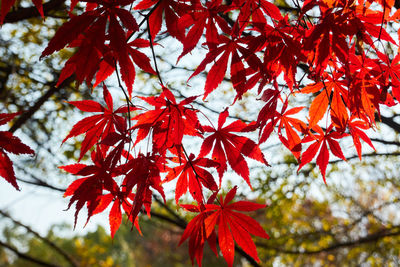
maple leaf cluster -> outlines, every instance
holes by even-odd
[[[346,160],[339,141],[351,135],[357,155],[362,158],[362,141],[374,148],[365,131],[374,128],[382,106],[392,106],[400,102],[400,56],[396,53],[393,58],[383,49],[386,45],[399,46],[386,30],[388,25],[400,21],[400,10],[394,11],[394,0],[307,0],[283,13],[275,4],[265,0],[202,1],[198,0],[141,0],[136,3],[132,0],[73,0],[71,4],[70,19],[61,26],[43,52],[42,58],[66,47],[75,47],[75,53],[65,64],[57,85],[73,74],[78,84],[85,82],[90,87],[95,87],[102,83],[105,106],[90,100],[69,102],[81,111],[97,113],[78,121],[64,140],[83,134],[79,161],[90,151],[92,165],[79,163],[60,167],[66,171],[80,177],[69,186],[64,196],[71,196],[69,207],[74,204],[76,208],[75,219],[86,204],[89,218],[111,206],[109,216],[112,237],[121,223],[123,211],[139,230],[139,213],[144,212],[150,216],[153,194],[158,193],[166,200],[162,184],[176,180],[175,202],[184,209],[199,214],[189,222],[180,242],[189,239],[189,252],[192,260],[201,265],[203,246],[207,241],[217,255],[216,242],[229,266],[233,264],[235,242],[250,256],[258,261],[257,251],[250,234],[264,238],[268,236],[258,223],[240,212],[259,210],[263,205],[242,201],[230,203],[236,194],[236,186],[224,197],[216,197],[230,168],[251,187],[248,157],[268,166],[259,145],[270,140],[273,132],[298,161],[300,169],[315,159],[324,180],[331,153],[340,159]],[[208,117],[209,124],[203,125],[198,118],[202,112],[191,104],[198,96],[189,97],[179,102],[168,87],[164,84],[157,66],[157,58],[153,47],[164,26],[167,33],[184,45],[177,64],[182,57],[187,57],[200,45],[208,51],[189,79],[206,71],[203,100],[213,93],[228,75],[235,93],[233,103],[251,91],[258,95],[261,106],[256,121],[248,123],[238,120],[228,123],[229,109],[222,110],[215,127]],[[137,67],[150,74],[157,75],[162,91],[159,95],[132,98]],[[126,96],[126,105],[114,109],[112,97],[104,83],[114,72],[117,76],[120,88]],[[185,136],[202,138],[199,154],[189,153],[183,142]],[[308,107],[295,105],[294,99],[298,94],[310,96],[311,103]],[[14,1],[5,1],[1,8],[0,23]],[[183,204],[180,200],[188,192],[197,205]],[[80,2],[87,8],[79,14],[74,14],[74,7]],[[142,142],[147,142],[146,153],[134,149]],[[257,132],[259,136],[257,142],[248,137],[249,132]],[[144,101],[150,108],[139,105],[136,100]],[[151,52],[152,58],[146,56],[145,49]],[[34,1],[39,10],[42,6]],[[142,37],[147,32],[148,40]]]
[[[226,209],[235,209],[239,211],[252,211],[266,206],[264,205],[240,201],[227,206],[236,193],[236,188],[228,194],[225,200],[220,199],[220,206],[213,203],[220,189],[222,180],[227,169],[227,162],[250,186],[249,169],[244,156],[252,158],[266,164],[267,163],[258,145],[249,138],[235,134],[251,131],[254,127],[254,123],[248,124],[238,120],[224,127],[225,122],[229,114],[227,110],[221,113],[217,128],[199,123],[197,112],[190,104],[196,97],[187,98],[178,103],[169,89],[164,87],[160,96],[139,97],[154,108],[143,111],[139,106],[125,105],[114,110],[112,97],[107,87],[103,84],[103,96],[106,107],[92,100],[74,101],[68,102],[82,111],[87,112],[96,112],[96,115],[89,116],[76,123],[64,141],[72,137],[83,134],[84,138],[82,142],[79,160],[91,149],[91,165],[79,163],[59,167],[72,174],[80,177],[67,188],[64,197],[71,196],[68,208],[75,203],[75,223],[80,210],[86,205],[89,218],[111,206],[109,217],[111,236],[114,236],[122,221],[122,211],[140,232],[138,216],[143,210],[150,218],[153,195],[156,191],[165,200],[163,184],[176,180],[175,199],[177,204],[187,210],[201,213],[191,221],[182,238],[182,242],[190,235],[190,255],[201,266],[203,248],[205,241],[212,237],[215,242],[210,244],[214,249],[216,237],[214,228],[218,228],[220,248],[229,265],[232,265],[234,254],[234,240],[251,256],[258,260],[256,248],[249,234],[265,237],[269,237],[258,223],[249,217],[240,213],[221,213],[221,219],[214,218],[218,213],[211,210]],[[181,141],[185,135],[203,137],[206,133],[199,155],[188,154]],[[152,151],[145,154],[140,152],[136,154],[126,148],[151,139]],[[199,219],[207,220],[211,215],[214,221],[208,232],[203,234],[192,229],[192,224],[201,224],[193,227],[199,231],[203,228],[204,221],[196,223]],[[245,225],[229,229],[236,223],[227,215],[239,216],[244,222],[255,227],[257,231]],[[188,191],[199,206],[183,204],[179,201]],[[140,112],[131,118],[128,124],[122,114],[133,112]],[[212,167],[219,176],[219,187],[210,171]],[[207,202],[204,190],[208,190],[212,195]],[[211,153],[213,158],[206,158]]]

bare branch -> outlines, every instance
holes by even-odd
[[[398,226],[388,229],[384,229],[374,233],[365,236],[358,239],[344,242],[339,242],[326,247],[321,248],[316,250],[290,250],[282,249],[278,247],[269,245],[265,243],[260,242],[256,242],[256,245],[263,248],[275,250],[282,253],[289,254],[301,254],[305,255],[316,254],[333,250],[346,247],[351,247],[361,245],[363,244],[376,242],[386,237],[393,236],[400,236],[400,231]]]
[[[52,241],[42,236],[37,232],[28,226],[18,221],[13,218],[7,213],[3,211],[0,210],[0,214],[5,217],[9,219],[15,224],[24,228],[29,232],[31,233],[57,252],[58,253],[65,258],[67,262],[69,262],[71,266],[76,267],[78,266],[74,260],[72,259],[70,255],[69,255]]]
[[[18,118],[14,123],[10,129],[9,132],[14,132],[18,129],[31,118],[48,99],[63,87],[67,85],[73,81],[75,77],[71,76],[71,77],[67,78],[62,84],[57,87],[56,86],[56,82],[53,82],[49,83],[50,87],[50,89],[43,95],[37,100],[33,106],[29,108],[29,110],[25,112],[20,116]]]
[[[42,266],[51,267],[58,267],[58,265],[54,265],[43,261],[39,259],[32,257],[26,254],[19,251],[15,248],[6,243],[0,241],[0,246],[2,246],[10,250],[14,253],[19,257],[28,261]]]
[[[19,8],[16,10],[8,13],[5,18],[4,23],[13,23],[27,19],[36,17],[40,17],[40,15],[36,8],[36,7],[31,6],[33,7],[23,8]],[[47,16],[50,12],[58,10],[61,10],[64,6],[64,0],[52,0],[42,5],[44,6],[43,7],[43,11],[45,16]]]

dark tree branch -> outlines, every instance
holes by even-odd
[[[24,228],[35,236],[41,240],[58,253],[65,258],[66,261],[70,263],[71,266],[76,267],[78,266],[72,258],[63,250],[53,242],[47,238],[43,237],[38,233],[29,227],[11,217],[8,213],[5,212],[0,210],[0,214],[5,217],[9,219],[15,224]]]
[[[70,83],[74,80],[74,76],[70,76],[72,77],[67,78],[60,86],[56,87],[56,82],[53,82],[49,83],[50,89],[35,102],[36,103],[20,116],[18,118],[14,123],[10,129],[9,132],[14,132],[18,129],[32,117],[48,99],[62,88]]]
[[[15,168],[16,167],[21,171],[22,171],[33,179],[35,181],[31,181],[24,179],[18,178],[16,179],[25,183],[46,188],[64,193],[66,189],[54,186],[46,182],[40,178],[33,174],[29,172],[24,168],[19,165],[18,163],[14,163]]]
[[[393,117],[386,117],[381,115],[380,118],[377,115],[376,120],[379,121],[380,119],[381,123],[382,123],[388,126],[398,133],[400,133],[400,124],[395,122]]]
[[[389,141],[381,139],[374,138],[370,138],[371,141],[377,142],[388,145],[395,145],[400,147],[400,142],[394,141]]]
[[[33,185],[50,189],[64,193],[65,191],[66,190],[58,187],[56,187],[51,185],[47,183],[42,180],[38,179],[34,179],[36,180],[36,182],[32,181],[30,181],[23,179],[17,177],[16,179],[21,182]]]
[[[400,156],[400,152],[394,152],[382,153],[378,153],[372,152],[374,153],[362,154],[362,158],[369,157],[387,156]],[[329,161],[329,164],[335,164],[333,163],[343,162],[342,158],[337,160],[335,160]],[[356,159],[358,158],[358,155],[354,155],[346,158],[347,160]]]
[[[289,254],[304,254],[306,255],[317,254],[345,247],[350,247],[364,244],[369,243],[373,243],[378,241],[386,237],[393,236],[400,236],[400,231],[397,226],[391,229],[384,229],[375,233],[370,234],[365,236],[358,239],[349,241],[336,243],[326,247],[315,250],[306,250],[302,251],[298,250],[289,250],[278,248],[275,246],[271,246],[267,244],[260,242],[256,242],[256,245],[264,248],[269,249],[275,250],[282,253]]]
[[[182,221],[173,219],[163,214],[153,211],[150,212],[151,216],[152,216],[164,221],[166,221],[172,224],[177,226],[182,229],[185,229],[187,225],[186,221]]]
[[[386,157],[395,156],[400,156],[400,152],[395,152],[381,153],[371,152],[373,153],[368,153],[362,154],[362,158],[369,158],[383,156],[388,156]],[[333,160],[329,161],[329,164],[336,164],[334,163],[345,162],[341,159],[336,159],[338,160]],[[350,160],[359,158],[358,155],[354,155],[346,157],[347,161]],[[275,166],[280,165],[287,165],[287,162],[283,161],[279,161],[281,162],[274,163]],[[313,162],[312,163],[308,163],[309,166],[313,166],[310,168],[315,168],[317,163]]]
[[[26,254],[19,251],[15,248],[6,243],[0,241],[0,246],[2,246],[10,250],[14,253],[19,257],[28,261],[42,266],[51,267],[58,267],[58,265],[54,265],[43,261],[39,259],[32,257]]]
[[[19,8],[16,10],[8,13],[5,18],[4,23],[13,23],[21,21],[27,19],[36,17],[40,17],[40,15],[36,8],[37,7],[31,6],[33,7],[23,8]],[[43,7],[44,15],[47,16],[50,12],[60,10],[64,7],[64,4],[65,0],[52,0],[42,5],[44,6]]]
[[[169,214],[175,218],[175,221],[179,223],[184,228],[186,228],[187,222],[182,218],[167,205],[161,200],[156,196],[154,196],[154,198],[158,204],[166,210]]]

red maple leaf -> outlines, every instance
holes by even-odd
[[[387,23],[387,19],[390,12],[389,1],[384,1],[384,5],[386,5],[383,10],[387,11],[384,13],[378,10],[373,10],[369,8],[365,8],[361,6],[354,6],[353,9],[354,14],[351,14],[355,17],[349,19],[349,23],[352,27],[356,28],[358,38],[363,41],[369,45],[377,51],[377,50],[371,37],[379,38],[379,40],[384,40],[393,44],[397,45],[391,36],[386,30],[382,23]]]
[[[165,164],[160,156],[138,154],[138,157],[130,159],[127,163],[117,167],[116,173],[125,176],[121,187],[125,187],[125,192],[131,192],[135,186],[136,188],[135,196],[128,215],[131,221],[135,221],[143,206],[150,217],[150,213],[153,194],[150,187],[157,191],[162,196],[165,202],[165,196],[162,185],[160,174],[161,165]]]
[[[121,224],[122,220],[122,215],[121,204],[123,210],[128,216],[129,220],[134,224],[140,234],[141,234],[138,218],[133,221],[131,216],[129,216],[132,210],[132,206],[129,202],[129,200],[133,201],[135,197],[135,194],[131,192],[127,192],[123,187],[122,192],[120,191],[107,194],[101,196],[100,200],[98,205],[92,214],[94,215],[102,212],[113,202],[112,206],[109,213],[109,222],[111,235],[112,239],[119,228]]]
[[[339,144],[335,139],[339,139],[345,136],[348,136],[348,134],[340,132],[333,130],[333,125],[331,124],[325,131],[320,127],[316,124],[312,129],[317,133],[313,134],[311,133],[302,140],[302,144],[303,143],[314,141],[301,156],[300,163],[298,169],[299,170],[306,164],[310,162],[315,156],[320,149],[320,151],[317,157],[316,162],[320,170],[323,177],[324,182],[326,183],[325,175],[327,166],[329,162],[329,156],[328,143],[331,152],[336,156],[342,160],[346,160],[345,156],[344,156]]]
[[[107,106],[105,107],[98,103],[92,100],[74,101],[70,101],[69,103],[75,106],[82,111],[87,112],[100,112],[103,114],[94,115],[83,119],[74,125],[70,132],[63,141],[63,143],[70,138],[81,134],[85,134],[85,137],[81,145],[81,150],[79,160],[81,160],[85,153],[97,143],[105,139],[111,132],[115,132],[116,129],[122,133],[126,131],[126,123],[125,118],[116,114],[122,114],[138,109],[135,107],[131,107],[123,106],[114,111],[113,108],[113,100],[111,95],[105,85],[103,87],[103,97]]]
[[[300,92],[306,94],[319,92],[312,102],[309,109],[309,127],[311,128],[315,125],[322,119],[326,112],[329,106],[331,117],[335,118],[334,120],[340,125],[344,126],[348,118],[348,112],[346,106],[348,103],[348,92],[346,88],[345,89],[346,82],[340,79],[343,75],[343,73],[339,71],[331,74],[325,74],[326,79],[313,84],[310,84],[303,88]]]
[[[163,86],[163,91],[161,95],[157,97],[139,97],[156,108],[154,110],[150,110],[138,115],[131,119],[138,121],[131,129],[138,129],[138,131],[136,143],[137,143],[147,137],[151,130],[152,133],[153,145],[153,150],[158,152],[162,155],[164,155],[167,149],[171,149],[174,148],[179,150],[184,135],[196,136],[200,136],[201,126],[197,117],[196,110],[191,107],[186,105],[190,104],[197,96],[187,98],[179,103],[177,103],[175,98],[169,89]]]
[[[246,201],[240,201],[229,204],[232,201],[236,194],[237,186],[229,191],[224,200],[221,195],[219,201],[219,205],[213,204],[205,204],[205,212],[211,212],[204,221],[205,225],[206,237],[210,236],[218,224],[218,234],[219,246],[222,254],[229,266],[233,265],[235,249],[234,241],[250,256],[258,262],[260,261],[257,254],[256,247],[251,238],[250,234],[264,238],[270,238],[259,223],[249,216],[245,215],[240,212],[247,211],[245,212],[254,211],[266,207],[266,205],[259,204]]]
[[[252,0],[248,1],[240,0],[234,0],[233,2],[239,10],[239,14],[237,20],[242,28],[244,28],[243,24],[245,25],[251,21],[255,23],[267,24],[267,15],[273,19],[278,20],[282,19],[281,13],[278,7],[272,3],[265,0],[257,1],[259,0]]]
[[[182,195],[186,193],[188,189],[193,198],[199,203],[202,203],[204,198],[203,193],[202,185],[212,191],[218,190],[218,187],[214,180],[212,175],[206,170],[203,168],[208,168],[215,167],[219,166],[218,163],[206,158],[197,158],[196,160],[194,155],[190,154],[189,158],[184,157],[184,159],[177,157],[172,160],[181,165],[174,168],[170,168],[164,182],[168,182],[178,178],[175,191],[175,199],[177,204]]]
[[[354,117],[351,117],[348,123],[348,127],[353,140],[353,142],[356,148],[356,150],[360,160],[362,159],[362,148],[360,139],[361,139],[365,142],[372,148],[375,150],[375,148],[372,143],[370,139],[366,134],[364,131],[370,128],[370,125],[363,120],[359,120],[356,116],[352,116]]]
[[[268,89],[263,92],[263,93],[260,99],[266,102],[264,106],[260,111],[257,119],[257,123],[261,129],[269,122],[267,121],[273,120],[276,114],[277,104],[278,104],[278,100],[281,99],[280,92],[278,89]]]
[[[376,70],[380,75],[379,79],[381,79],[381,84],[386,85],[392,85],[392,92],[393,96],[397,99],[398,103],[400,100],[400,85],[399,87],[400,81],[400,54],[397,54],[395,58],[392,61],[387,55],[377,51],[377,54],[384,64],[376,64]]]
[[[195,258],[198,266],[202,266],[203,250],[205,242],[207,241],[210,247],[217,257],[218,255],[216,244],[216,234],[214,229],[210,230],[208,237],[206,234],[205,224],[205,220],[212,212],[206,212],[203,202],[197,205],[198,206],[185,204],[179,205],[186,210],[191,212],[200,213],[190,221],[186,227],[184,232],[181,237],[179,244],[180,245],[187,239],[189,238],[189,253],[193,265]],[[209,204],[213,203],[216,197],[215,193],[210,196],[207,202]]]
[[[101,56],[105,47],[105,32],[107,21],[107,17],[101,16],[103,9],[96,9],[84,13],[78,16],[74,16],[60,27],[57,31],[55,35],[50,41],[45,49],[42,53],[41,58],[49,55],[63,48],[68,45],[72,47],[77,47],[79,48],[75,54],[67,61],[60,75],[57,86],[61,84],[68,77],[75,73],[75,79],[81,84],[85,79],[89,85],[93,77],[96,72],[101,59]]]
[[[369,121],[370,124],[375,124],[375,113],[379,111],[379,105],[385,101],[382,101],[382,96],[385,96],[383,88],[387,88],[386,84],[381,85],[380,79],[383,81],[379,65],[379,61],[368,58],[366,54],[357,55],[352,51],[349,58],[349,67],[348,90],[348,107],[351,114]],[[396,82],[396,78],[391,81]],[[382,89],[378,88],[382,86]]]
[[[77,164],[68,165],[58,167],[65,171],[77,176],[85,176],[74,181],[66,190],[63,197],[72,196],[68,205],[68,210],[74,202],[76,202],[75,213],[75,226],[76,224],[78,215],[83,206],[86,204],[88,209],[88,214],[87,223],[93,214],[94,215],[96,210],[100,204],[103,194],[103,190],[107,190],[115,195],[119,190],[118,186],[113,178],[113,171],[107,163],[106,165],[107,158],[104,157],[104,152],[99,145],[94,152],[92,150],[91,157],[93,165]]]
[[[211,48],[204,59],[193,73],[188,80],[202,72],[208,64],[213,63],[213,64],[207,76],[204,90],[205,90],[203,98],[204,99],[213,91],[217,88],[224,78],[226,73],[230,56],[232,56],[230,72],[232,84],[237,93],[235,100],[240,98],[246,91],[250,89],[246,84],[246,76],[253,73],[261,67],[261,61],[255,56],[253,51],[247,48],[248,44],[248,40],[245,38],[238,38],[236,35],[238,30],[236,25],[232,30],[232,35],[231,39],[223,35],[219,35],[216,41],[220,46],[211,46]],[[250,66],[246,68],[242,61],[244,61]]]
[[[12,162],[8,156],[6,152],[18,155],[21,154],[29,154],[33,155],[34,151],[28,146],[22,143],[20,139],[12,134],[11,132],[5,131],[0,131],[0,176],[4,178],[8,182],[18,190],[19,190],[19,186],[17,184]],[[0,125],[4,125],[11,120],[20,113],[0,113]]]
[[[183,51],[179,57],[178,56],[178,61],[185,55],[191,52],[195,47],[199,41],[205,29],[206,42],[209,46],[213,46],[218,38],[218,33],[217,24],[223,32],[228,33],[231,31],[227,23],[219,14],[222,13],[228,9],[228,6],[222,5],[222,0],[207,2],[204,7],[200,1],[196,0],[193,5],[191,12],[185,14],[179,19],[179,23],[182,23],[186,28],[191,26],[191,27],[183,41]]]
[[[185,30],[183,25],[179,23],[179,17],[190,10],[190,6],[186,4],[186,0],[181,1],[171,0],[165,0],[161,1],[155,0],[142,0],[133,8],[136,10],[141,10],[148,9],[151,7],[154,9],[150,15],[149,13],[149,20],[148,24],[150,28],[148,29],[151,34],[151,38],[154,39],[156,35],[160,32],[162,24],[163,18],[163,12],[165,15],[165,21],[167,29],[170,35],[180,40],[184,39],[184,34]]]
[[[299,158],[301,150],[301,140],[295,129],[300,132],[303,132],[307,127],[305,123],[300,120],[296,118],[288,117],[291,115],[293,115],[301,111],[305,107],[295,107],[291,109],[287,110],[288,104],[286,100],[283,106],[281,112],[275,111],[275,117],[266,125],[261,129],[260,134],[260,138],[259,143],[263,143],[267,140],[277,124],[278,126],[278,134],[279,138],[284,145],[288,148],[297,159]],[[285,132],[286,137],[284,136],[283,129]]]
[[[262,34],[254,38],[250,45],[254,50],[258,51],[262,48],[264,48],[264,54],[263,63],[264,67],[263,72],[257,74],[267,80],[275,82],[282,71],[284,74],[284,78],[291,90],[293,89],[293,85],[297,83],[295,75],[300,61],[305,61],[305,57],[301,52],[301,39],[304,34],[300,28],[291,25],[287,16],[283,18],[273,27],[267,24],[262,24],[256,25],[258,29]]]
[[[133,62],[139,67],[146,72],[155,75],[156,73],[151,66],[149,57],[147,57],[144,53],[140,52],[137,48],[149,47],[150,44],[148,40],[138,38],[133,41],[128,43],[126,48],[129,55]],[[92,87],[95,87],[109,77],[115,70],[115,59],[117,56],[114,51],[108,47],[104,50],[107,51],[103,53],[103,58],[99,64],[99,68],[96,74],[96,80]],[[132,84],[133,84],[135,78],[136,72],[134,68],[129,67],[129,71],[131,72]],[[131,94],[132,92],[130,87],[128,87],[128,93]]]
[[[218,129],[208,126],[203,126],[204,131],[212,133],[212,134],[204,139],[199,156],[199,157],[203,157],[209,154],[212,148],[213,148],[212,156],[214,161],[215,161],[220,165],[217,169],[220,177],[220,183],[221,185],[221,180],[224,173],[227,169],[227,162],[237,174],[243,177],[251,188],[251,184],[249,178],[249,169],[245,159],[243,156],[246,156],[268,165],[266,160],[258,145],[250,139],[244,136],[232,134],[232,132],[249,132],[254,130],[254,123],[249,124],[249,125],[239,120],[237,120],[230,124],[224,127],[223,126],[229,114],[227,109],[220,114],[218,122]]]
[[[303,49],[310,51],[315,50],[315,58],[311,57],[311,64],[315,64],[315,70],[316,76],[320,76],[327,66],[329,59],[336,60],[337,57],[344,64],[348,61],[349,51],[349,47],[346,40],[348,38],[356,33],[356,29],[347,21],[352,12],[342,2],[334,6],[330,6],[320,5],[321,15],[319,23],[313,26],[307,31]]]
[[[142,63],[137,64],[145,67],[147,71],[154,73],[149,64],[145,64],[148,59],[144,54],[137,55],[139,51],[133,51],[127,43],[127,33],[126,29],[130,32],[136,32],[139,28],[133,15],[128,11],[120,7],[131,3],[131,0],[117,1],[98,0],[95,4],[100,5],[94,10],[90,10],[78,16],[74,16],[67,22],[62,25],[43,52],[41,58],[61,49],[68,45],[79,48],[77,52],[68,60],[60,75],[58,85],[68,77],[75,73],[76,79],[80,84],[85,79],[89,87],[96,72],[101,71],[97,78],[97,84],[101,78],[105,80],[105,63],[115,68],[117,61],[120,67],[121,77],[127,87],[130,96],[135,77],[135,69],[130,54],[137,62],[139,57],[146,60]],[[102,65],[102,69],[98,69],[102,61],[106,61]],[[107,68],[107,76],[112,69]],[[105,45],[107,39],[109,44]]]

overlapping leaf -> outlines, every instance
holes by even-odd
[[[78,214],[85,204],[87,205],[88,213],[87,222],[89,220],[101,203],[103,195],[103,190],[107,190],[115,195],[119,190],[118,186],[112,177],[113,175],[113,170],[106,163],[106,158],[104,157],[104,153],[100,147],[97,147],[97,149],[91,153],[91,158],[94,165],[76,164],[61,166],[60,168],[76,176],[85,176],[72,182],[64,194],[64,197],[71,196],[68,206],[68,210],[76,201],[75,214],[75,225],[76,225]]]
[[[258,145],[253,141],[247,137],[234,134],[231,132],[240,132],[242,133],[254,130],[254,124],[247,124],[239,120],[237,120],[228,125],[223,127],[229,114],[230,113],[226,110],[220,114],[218,122],[218,129],[208,126],[203,126],[205,131],[212,134],[204,139],[199,156],[199,157],[203,157],[209,154],[213,148],[212,156],[213,160],[217,162],[220,166],[217,168],[220,178],[220,183],[221,185],[221,180],[224,173],[227,169],[227,162],[236,173],[243,177],[251,188],[251,184],[249,178],[249,169],[245,159],[243,156],[246,156],[268,165],[266,160]]]
[[[97,143],[105,139],[110,133],[115,132],[116,129],[122,133],[126,131],[126,125],[125,118],[117,114],[123,114],[138,108],[123,106],[114,111],[113,108],[113,100],[111,95],[105,85],[103,87],[103,97],[107,106],[105,107],[97,102],[91,100],[75,101],[70,101],[69,103],[75,106],[82,111],[87,112],[101,112],[101,114],[94,115],[83,119],[74,125],[70,132],[63,141],[64,142],[70,138],[82,134],[86,135],[81,145],[81,150],[79,160],[85,155],[85,153]]]
[[[183,40],[184,36],[184,29],[183,25],[179,23],[179,19],[184,13],[188,11],[191,7],[184,2],[189,2],[187,1],[165,0],[161,1],[153,0],[142,0],[133,8],[136,10],[142,10],[151,8],[153,9],[151,14],[149,14],[149,30],[151,34],[151,38],[154,39],[159,32],[160,32],[163,20],[163,14],[165,15],[165,19],[166,25],[168,31],[171,35],[179,40]]]
[[[134,44],[127,45],[127,32],[136,32],[139,28],[131,12],[119,7],[133,2],[129,0],[114,2],[98,0],[96,9],[87,11],[80,15],[72,17],[69,21],[62,25],[41,55],[43,57],[51,54],[63,48],[68,45],[72,47],[78,47],[78,51],[67,62],[60,76],[58,85],[67,78],[75,73],[77,82],[81,83],[85,80],[90,87],[97,71],[101,72],[96,78],[96,84],[108,77],[118,62],[120,69],[121,77],[127,87],[129,93],[131,96],[135,75],[135,69],[131,57],[141,67],[146,71],[154,73],[149,63],[149,59],[143,54],[136,50],[131,48]]]
[[[326,182],[325,176],[326,174],[326,169],[329,161],[329,157],[328,143],[331,152],[337,157],[343,160],[346,160],[345,156],[344,156],[339,144],[335,139],[339,139],[343,137],[349,135],[333,130],[333,125],[330,125],[325,131],[317,125],[312,128],[315,130],[315,134],[310,132],[310,134],[303,139],[302,143],[313,142],[302,154],[298,170],[300,170],[303,166],[311,161],[319,151],[316,162],[320,170],[323,177],[325,184]]]
[[[11,153],[16,155],[23,154],[28,154],[33,155],[34,151],[28,146],[21,142],[21,140],[10,132],[6,131],[0,131],[0,177],[2,177],[14,187],[19,191],[19,187],[17,183],[12,162],[6,153]],[[21,113],[0,113],[0,125],[3,125],[12,120],[16,116]]]
[[[156,109],[147,111],[136,116],[131,119],[137,121],[133,128],[134,129],[138,129],[138,136],[136,142],[137,143],[147,137],[150,132],[152,133],[153,145],[153,150],[158,152],[162,155],[165,155],[166,150],[174,148],[179,150],[184,135],[196,136],[200,136],[199,133],[202,129],[197,117],[196,110],[187,105],[191,103],[197,97],[191,97],[186,99],[179,103],[177,103],[175,98],[169,89],[163,86],[163,93],[158,97],[141,97]]]
[[[200,213],[190,221],[181,237],[179,244],[180,245],[187,239],[189,238],[189,254],[191,258],[193,264],[195,258],[198,266],[202,266],[203,250],[205,242],[207,241],[210,247],[217,257],[218,255],[216,244],[216,234],[214,229],[210,230],[208,235],[206,235],[205,221],[208,216],[211,212],[205,212],[204,204],[199,204],[198,206],[190,205],[184,204],[186,205],[181,205],[186,211]],[[212,195],[208,201],[208,203],[212,203],[215,199],[215,195]]]
[[[247,48],[247,40],[243,38],[237,38],[237,27],[232,29],[233,35],[232,39],[222,35],[218,35],[218,43],[221,44],[217,47],[212,47],[203,60],[189,79],[189,80],[203,71],[208,64],[213,63],[213,64],[207,76],[204,91],[205,91],[203,99],[204,99],[213,91],[217,88],[224,78],[227,70],[229,59],[231,55],[231,64],[230,73],[233,86],[237,92],[236,99],[240,99],[244,93],[250,89],[246,84],[246,76],[253,73],[259,69],[261,65],[261,61],[256,57],[254,56],[254,52]],[[243,59],[249,66],[249,68],[244,68]]]
[[[304,107],[295,107],[291,109],[287,110],[288,104],[286,100],[280,113],[276,112],[275,116],[271,120],[260,132],[260,138],[259,142],[262,143],[266,141],[269,137],[274,129],[275,126],[278,125],[278,132],[279,138],[284,145],[288,148],[297,159],[299,158],[301,150],[301,140],[298,133],[295,130],[299,132],[303,132],[307,128],[306,124],[299,119],[295,118],[289,116],[300,112]],[[285,132],[286,137],[284,136],[283,129]]]
[[[193,198],[199,203],[203,203],[203,190],[202,185],[212,191],[216,191],[218,189],[217,185],[214,180],[213,176],[204,168],[217,167],[219,166],[218,163],[206,158],[199,158],[195,159],[195,157],[192,153],[187,159],[186,157],[183,159],[178,157],[174,158],[174,162],[178,163],[181,165],[170,169],[164,181],[164,182],[168,182],[178,178],[178,179],[175,191],[175,199],[177,204],[182,195],[186,193],[188,189]]]
[[[135,186],[136,188],[136,192],[128,216],[131,221],[135,221],[139,213],[142,209],[144,207],[149,217],[150,214],[152,199],[152,192],[150,187],[157,191],[162,196],[165,202],[165,196],[160,175],[160,157],[156,156],[139,154],[139,156],[130,160],[119,167],[118,172],[125,175],[123,182],[123,186],[127,192],[131,192]]]
[[[217,24],[223,32],[228,33],[231,31],[229,26],[227,22],[219,15],[228,9],[228,6],[222,5],[222,0],[206,2],[206,6],[203,6],[201,2],[197,0],[192,7],[192,11],[183,15],[179,20],[179,22],[186,27],[192,26],[182,42],[184,46],[182,54],[179,56],[178,60],[185,55],[191,52],[195,47],[199,41],[205,30],[205,35],[207,44],[211,47],[215,46],[218,39],[218,33]]]
[[[219,246],[223,256],[228,264],[228,266],[232,266],[235,252],[235,242],[250,256],[259,262],[260,261],[257,254],[256,247],[250,235],[254,235],[263,238],[270,238],[259,223],[249,216],[242,213],[253,211],[266,207],[266,205],[258,204],[246,201],[240,201],[229,204],[232,201],[236,194],[237,187],[235,187],[229,191],[224,200],[221,196],[219,200],[219,205],[213,204],[206,204],[203,210],[197,208],[197,212],[201,212],[198,216],[193,219],[194,223],[188,225],[182,238],[190,234],[191,236],[202,233],[198,231],[197,233],[192,229],[196,226],[205,232],[205,237],[201,236],[204,244],[205,239],[212,237],[214,233],[216,226],[218,226],[218,234]],[[191,211],[196,211],[194,206]],[[185,205],[184,207],[188,209]]]

